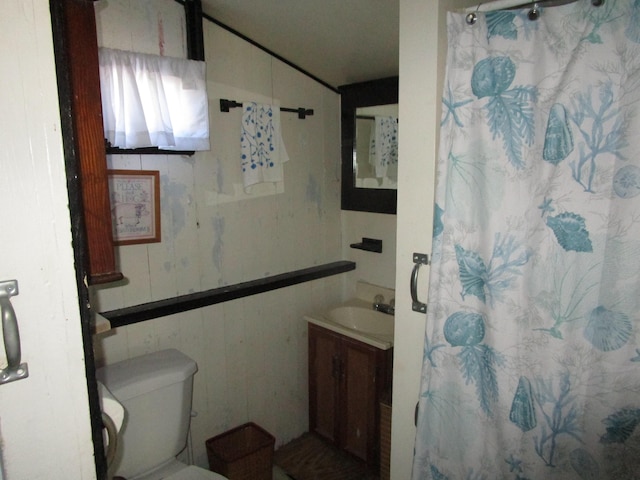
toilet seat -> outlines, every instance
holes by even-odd
[[[227,480],[227,478],[221,475],[199,467],[191,465],[187,465],[176,460],[175,460],[161,468],[152,472],[139,477],[135,477],[133,480]]]

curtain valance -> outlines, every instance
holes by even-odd
[[[112,146],[127,149],[149,147],[179,150],[209,150],[209,124],[204,62],[103,48],[99,48],[99,55],[103,118],[105,136]]]

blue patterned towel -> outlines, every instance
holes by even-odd
[[[283,181],[283,163],[289,160],[282,138],[280,123],[280,107],[252,102],[244,102],[241,129],[241,161],[244,189],[258,183]]]
[[[370,146],[370,163],[375,167],[376,177],[380,178],[397,176],[398,150],[398,121],[397,117],[387,116],[375,116],[375,126],[371,133]],[[389,175],[389,167],[392,167],[394,175]],[[394,165],[397,169],[393,169]]]

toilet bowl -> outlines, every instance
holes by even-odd
[[[118,447],[113,464],[109,469],[109,474],[131,480],[220,480],[226,477],[196,466],[187,465],[177,460],[176,456],[186,448],[191,412],[193,377],[197,370],[197,365],[192,359],[175,349],[169,349],[133,358],[103,367],[96,371],[97,380],[103,384],[124,408],[125,416],[118,440]]]

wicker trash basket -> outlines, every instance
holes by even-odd
[[[250,422],[223,433],[206,441],[206,447],[210,470],[220,474],[231,480],[272,480],[272,464],[275,439],[272,435],[257,425]]]

